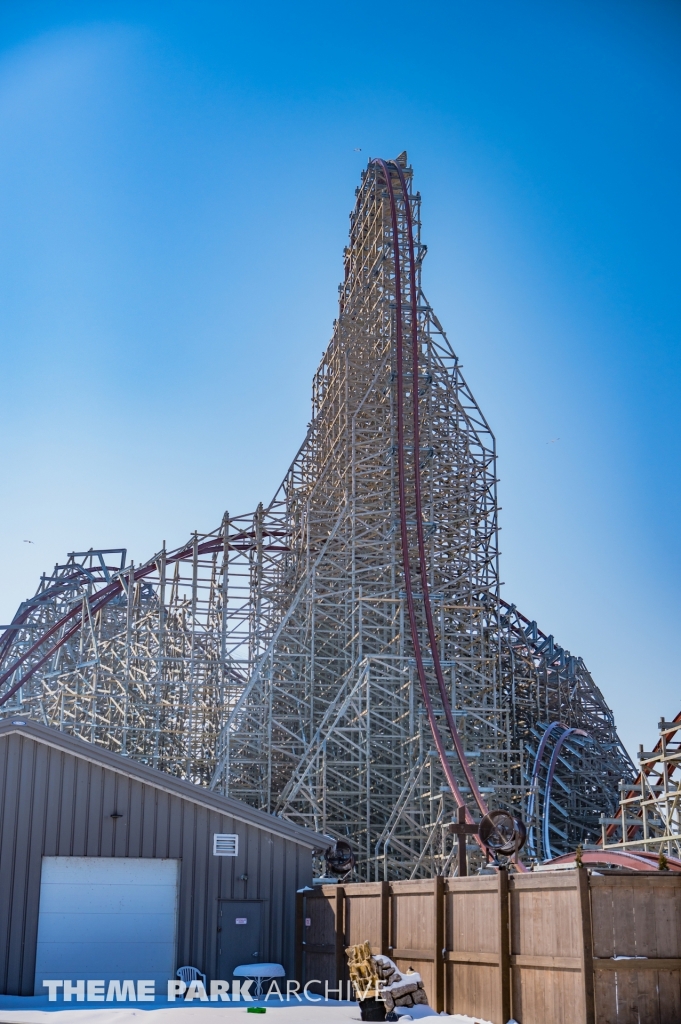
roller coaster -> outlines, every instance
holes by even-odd
[[[673,858],[681,862],[681,712],[672,721],[660,720],[659,725],[659,739],[652,750],[646,752],[641,745],[638,753],[639,771],[633,785],[622,780],[619,785],[620,795],[619,813],[613,818],[601,814],[602,837],[601,846],[609,854],[619,851],[641,858],[655,857],[662,865]]]
[[[403,153],[395,161],[370,160],[357,187],[334,333],[313,380],[312,417],[306,438],[270,503],[245,516],[224,515],[218,527],[169,552],[164,545],[143,565],[128,563],[124,549],[76,551],[41,582],[0,637],[0,715],[27,715],[352,844],[358,878],[415,877],[450,871],[453,853],[446,826],[458,806],[471,823],[490,808],[505,807],[527,820],[529,860],[545,860],[599,840],[601,814],[615,815],[620,780],[631,785],[635,771],[617,735],[612,713],[585,666],[500,596],[495,439],[463,376],[461,365],[420,285],[426,246],[421,242],[420,195],[412,190],[413,173]]]

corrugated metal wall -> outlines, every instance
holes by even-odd
[[[256,899],[265,901],[265,942],[261,960],[281,962],[292,977],[294,965],[295,890],[312,883],[311,851],[303,846],[118,773],[16,733],[0,736],[0,993],[32,996],[33,992],[42,856],[101,856],[177,858],[181,859],[177,961],[198,967],[210,977],[216,977],[219,899]],[[237,858],[213,856],[213,833],[238,833],[239,851]],[[114,810],[123,817],[111,819]]]

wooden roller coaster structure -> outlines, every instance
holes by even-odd
[[[413,877],[451,870],[453,852],[446,826],[458,805],[470,821],[500,805],[527,819],[529,858],[543,860],[599,839],[601,812],[614,815],[619,780],[633,779],[633,767],[617,736],[612,714],[585,666],[500,597],[495,439],[462,374],[460,363],[420,286],[426,246],[421,242],[420,195],[414,191],[405,153],[395,161],[370,160],[356,193],[334,334],[313,380],[312,418],[307,436],[272,501],[246,516],[224,516],[216,531],[195,535],[177,551],[162,549],[141,566],[127,564],[124,550],[75,552],[41,584],[0,638],[0,714],[24,713],[352,844],[358,877]]]
[[[639,773],[633,785],[623,780],[619,783],[620,797],[619,813],[616,817],[601,816],[602,836],[601,846],[608,852],[619,850],[645,857],[652,855],[661,863],[671,859],[681,860],[681,712],[671,721],[661,720],[658,725],[659,738],[652,751],[645,751],[641,745],[638,753]]]

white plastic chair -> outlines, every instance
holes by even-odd
[[[206,975],[202,973],[196,968],[192,966],[182,966],[176,972],[176,976],[188,986],[193,981],[201,979],[205,990],[206,986]]]

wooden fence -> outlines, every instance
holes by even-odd
[[[460,878],[321,886],[313,892],[299,894],[297,921],[297,977],[307,981],[318,978],[322,992],[326,985],[332,997],[349,997],[344,947],[368,940],[373,951],[388,954],[402,971],[412,967],[421,974],[432,1008],[504,1024],[512,1017],[521,1024],[679,1024],[681,1020],[681,876],[663,873],[599,873],[576,869],[509,876],[505,873]]]

